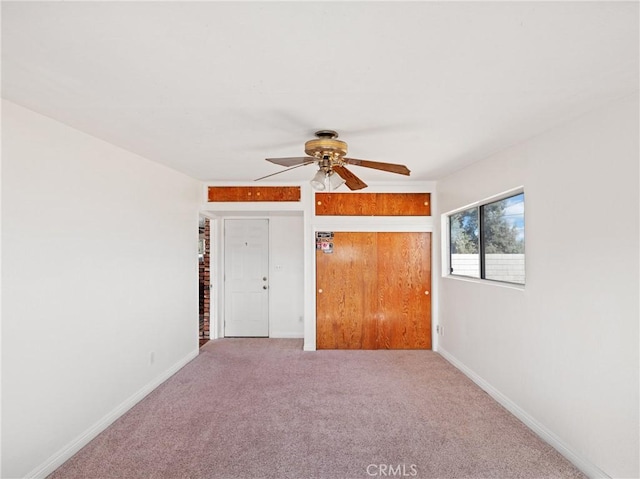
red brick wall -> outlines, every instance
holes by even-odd
[[[204,251],[203,260],[199,264],[200,298],[200,339],[210,339],[210,253],[210,220],[205,218],[204,227]]]

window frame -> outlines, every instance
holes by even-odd
[[[485,220],[484,207],[522,194],[524,204],[526,196],[522,186],[470,204],[443,214],[443,243],[445,247],[443,250],[444,255],[443,262],[446,267],[443,271],[443,277],[475,282],[488,283],[523,289],[526,284],[526,228],[525,231],[524,247],[525,273],[524,282],[507,281],[498,279],[486,278],[486,241],[484,237],[485,225]],[[479,263],[478,272],[479,276],[472,276],[453,273],[452,268],[452,249],[451,245],[452,235],[452,230],[451,217],[462,212],[467,211],[477,209],[478,223],[478,254]]]

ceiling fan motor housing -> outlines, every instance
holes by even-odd
[[[337,160],[343,157],[347,154],[347,143],[337,139],[338,135],[337,132],[330,130],[321,130],[316,133],[317,139],[307,141],[305,144],[305,153],[310,156],[317,158],[321,158],[328,157],[332,160]]]

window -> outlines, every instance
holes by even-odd
[[[459,212],[450,216],[450,257],[451,274],[461,275],[475,277],[480,277],[480,267],[479,254],[480,250],[479,237],[479,223],[478,219],[479,213],[478,208],[474,208]]]
[[[525,284],[524,192],[515,195],[467,209],[449,215],[449,230],[450,274],[512,283]]]

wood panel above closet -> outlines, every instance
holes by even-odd
[[[315,193],[315,211],[318,216],[330,215],[335,216],[430,216],[430,193]]]

